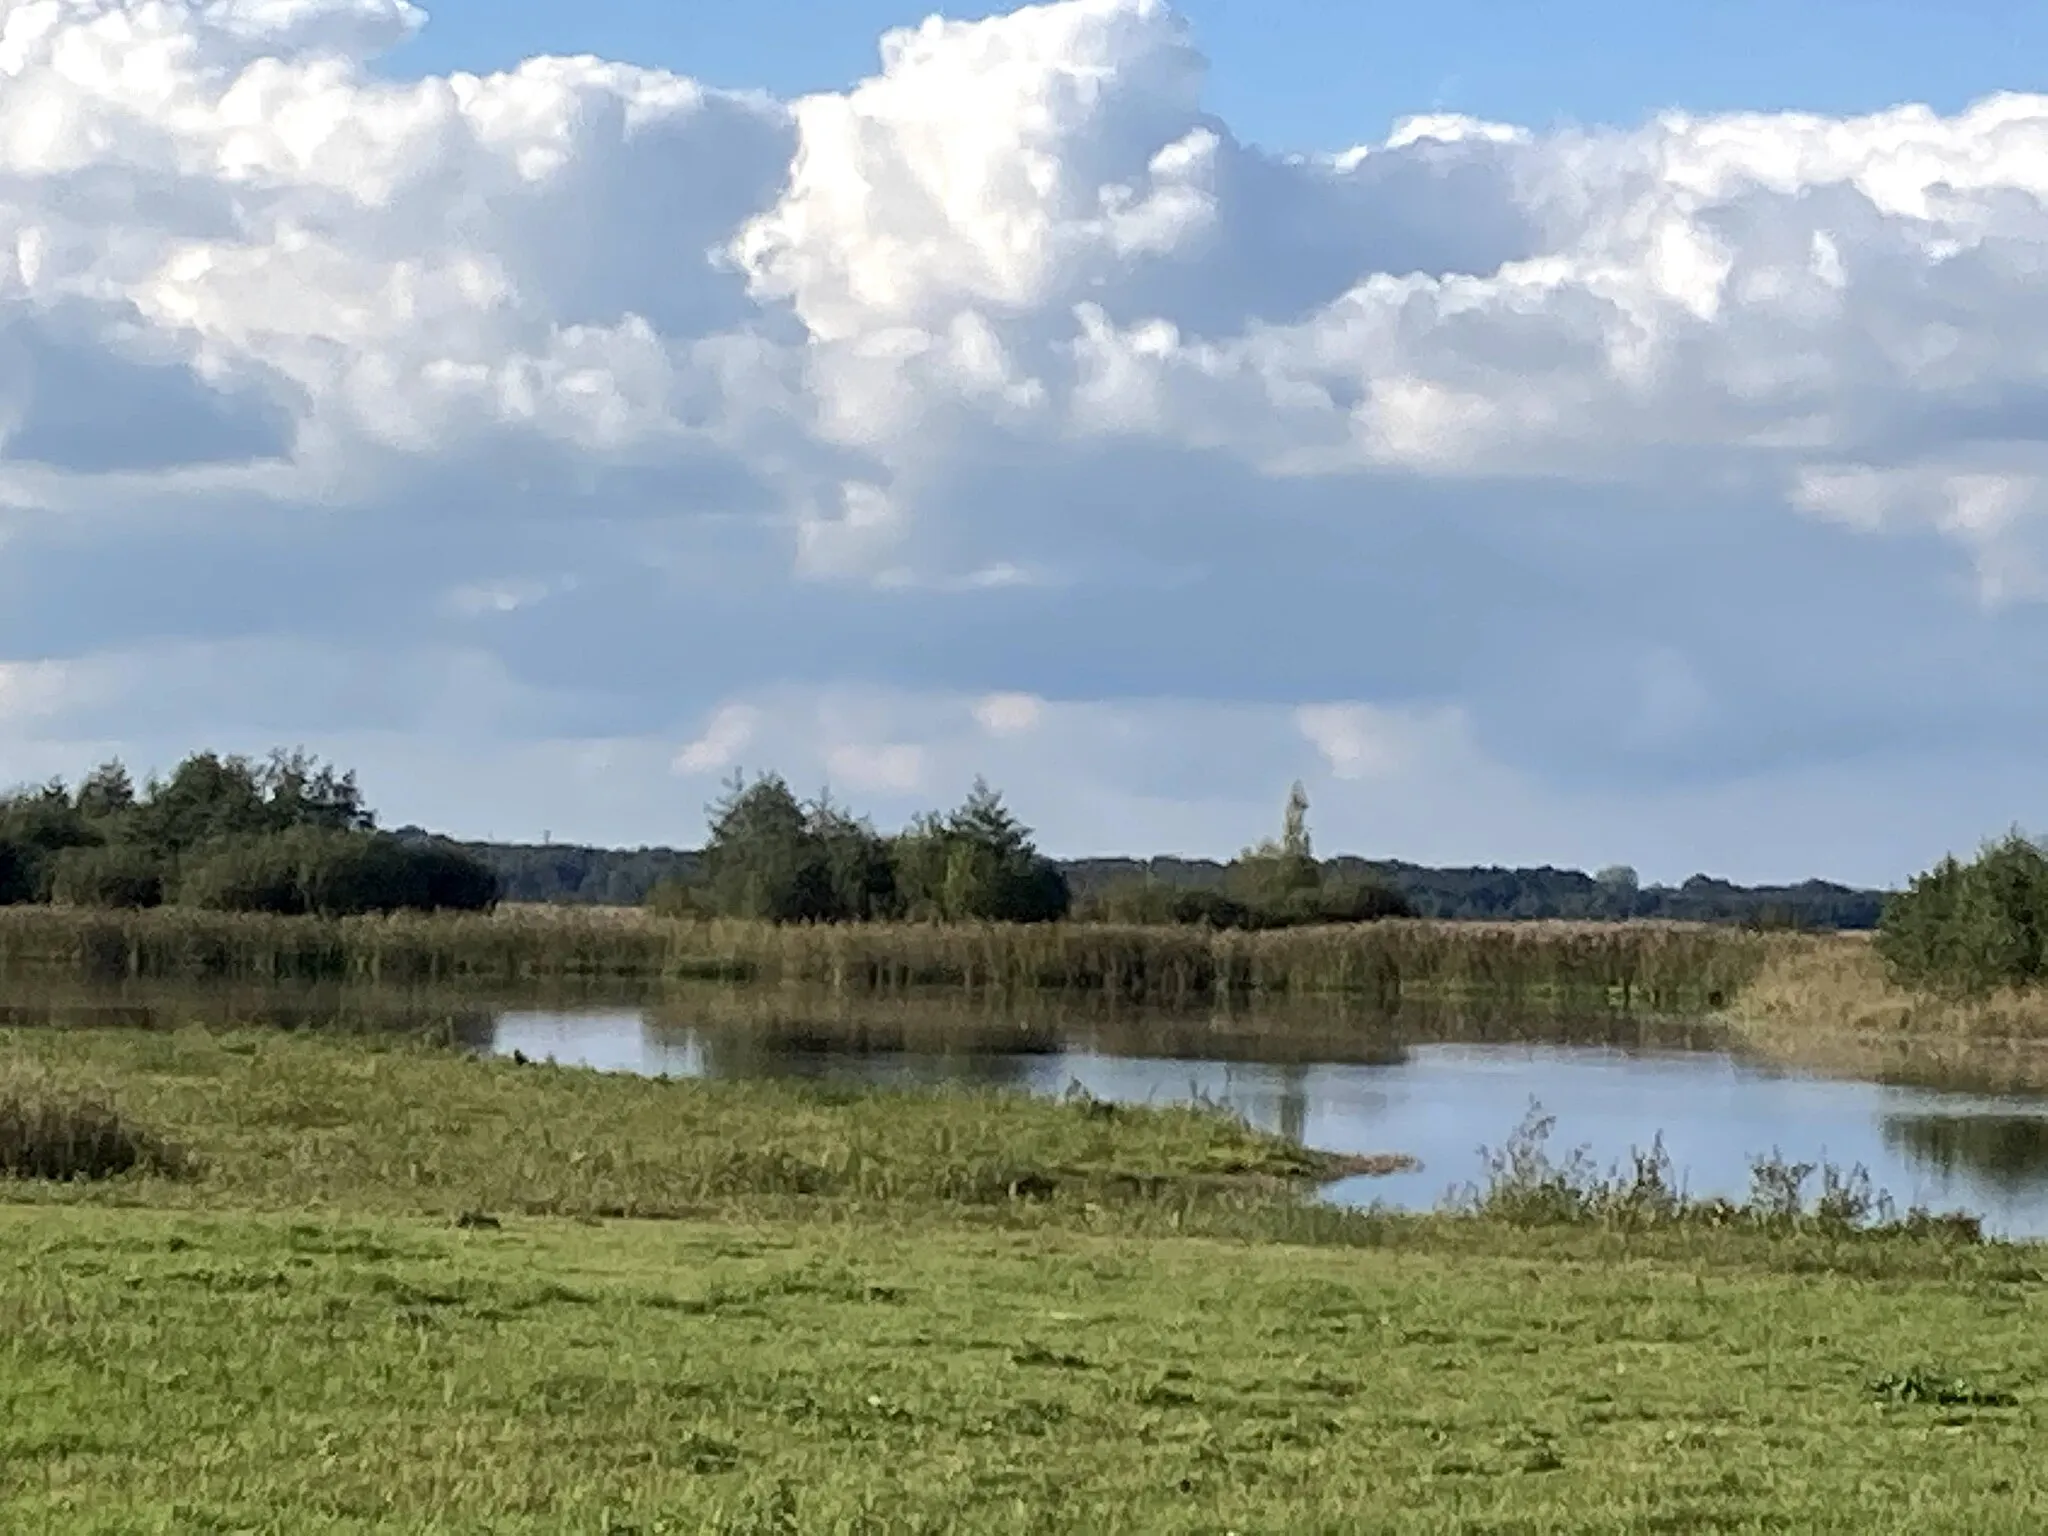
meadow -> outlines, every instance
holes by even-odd
[[[61,1532],[676,1532],[2037,1531],[2047,1519],[2048,1253],[1979,1240],[1966,1224],[1875,1218],[1861,1197],[1788,1201],[1766,1168],[1750,1203],[1693,1205],[1660,1183],[1654,1160],[1608,1179],[1550,1161],[1531,1137],[1512,1142],[1458,1212],[1420,1218],[1333,1209],[1306,1197],[1341,1164],[1215,1114],[961,1092],[868,1093],[819,1084],[660,1082],[478,1059],[408,1036],[191,1029],[0,1030],[0,1529]]]

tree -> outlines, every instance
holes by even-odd
[[[1321,887],[1322,872],[1314,857],[1308,822],[1309,803],[1304,786],[1298,781],[1292,785],[1283,812],[1281,836],[1277,841],[1268,840],[1244,851],[1226,879],[1232,893],[1252,909],[1278,915],[1294,910],[1306,910]]]
[[[1063,919],[1071,907],[1071,892],[1060,870],[1037,852],[1030,829],[1019,822],[984,779],[977,778],[965,802],[945,817],[923,816],[897,840],[893,851],[897,891],[909,915],[922,920],[1038,923]]]
[[[82,780],[74,797],[74,807],[83,818],[95,822],[111,821],[124,816],[133,809],[136,799],[134,784],[125,766],[119,760],[111,760],[95,769]]]
[[[202,844],[228,837],[250,836],[277,829],[269,813],[260,772],[247,758],[204,752],[185,758],[167,780],[151,780],[128,820],[134,839],[171,858]]]
[[[762,775],[750,782],[737,775],[711,810],[710,836],[703,854],[704,900],[719,915],[775,922],[841,922],[891,916],[895,906],[895,874],[885,845],[867,823],[833,804],[828,793],[806,806],[779,775]],[[676,892],[664,893],[664,905],[679,911],[690,905]]]
[[[0,904],[49,901],[58,857],[67,849],[95,846],[102,839],[78,812],[63,783],[54,781],[36,789],[19,792],[0,801]]]
[[[298,749],[274,751],[257,776],[274,830],[304,827],[343,831],[366,831],[374,828],[375,818],[365,805],[353,771],[342,772]]]
[[[1886,903],[1875,944],[1896,980],[1906,985],[1967,992],[2033,984],[2048,977],[2048,852],[2016,830],[1966,864],[1948,857]]]
[[[832,803],[828,790],[806,809],[806,824],[822,859],[832,921],[867,921],[893,917],[897,911],[896,873],[887,842],[879,836],[869,822]]]

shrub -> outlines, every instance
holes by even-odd
[[[1976,993],[2037,982],[2048,976],[2048,851],[2016,832],[1985,848],[1968,865],[1948,857],[1887,902],[1875,942],[1896,982],[1944,991]]]
[[[404,910],[486,910],[497,903],[499,888],[496,875],[468,853],[445,843],[409,844],[384,833],[302,830],[281,834],[227,839],[202,849],[188,865],[178,891],[183,904],[224,911],[335,917]]]
[[[502,896],[502,882],[494,870],[477,857],[450,843],[437,841],[409,849],[424,886],[425,906],[431,910],[487,911],[496,907]]]
[[[51,889],[52,901],[74,906],[107,909],[138,909],[158,906],[166,899],[166,868],[148,850],[130,845],[113,845],[100,847],[67,849],[57,857]]]
[[[291,836],[244,836],[220,840],[204,848],[187,862],[178,883],[179,904],[219,911],[303,916],[309,909],[304,883],[302,839]]]

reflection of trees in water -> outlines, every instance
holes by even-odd
[[[1962,1174],[2007,1194],[2022,1194],[2048,1187],[2048,1117],[2038,1116],[1921,1114],[1886,1117],[1881,1130],[1886,1144],[1915,1163],[1950,1178]]]
[[[1281,1137],[1298,1145],[1305,1144],[1306,1121],[1309,1101],[1307,1088],[1308,1068],[1300,1065],[1289,1065],[1280,1069],[1278,1133]]]
[[[694,1036],[706,1076],[714,1078],[802,1078],[868,1082],[878,1085],[953,1085],[983,1088],[1015,1088],[1029,1085],[1042,1051],[1019,1052],[1014,1040],[991,1036],[976,1042],[955,1040],[938,1049],[908,1039],[901,1030],[834,1029],[800,1025],[718,1026],[689,1030],[650,1024],[648,1034],[665,1045],[681,1045]]]
[[[399,988],[329,983],[169,983],[148,981],[119,984],[54,984],[36,989],[11,984],[9,1001],[0,1007],[0,1027],[159,1030],[198,1024],[217,1030],[259,1029],[364,1034],[408,1034],[479,1053],[491,1047],[496,1021],[509,1005],[509,999],[446,988]]]
[[[936,990],[897,996],[706,985],[666,993],[646,1014],[649,1039],[674,1051],[702,1045],[706,1070],[715,1075],[830,1075],[869,1081],[937,1081],[1012,1085],[1046,1078],[1027,1058],[1080,1049],[1110,1057],[1270,1066],[1287,1069],[1278,1106],[1284,1134],[1300,1134],[1308,1109],[1305,1066],[1324,1064],[1393,1068],[1406,1064],[1415,1045],[1446,1043],[1591,1046],[1623,1050],[1715,1049],[1726,1043],[1714,1026],[1641,1019],[1617,1014],[1563,1015],[1526,1009],[1493,1010],[1410,1004],[1382,1011],[1345,999],[1224,999],[1185,1008],[1133,1008],[1107,998],[1029,994],[1008,998]]]

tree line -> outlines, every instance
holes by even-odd
[[[1307,824],[1308,800],[1298,784],[1289,798],[1280,837],[1244,851],[1213,887],[1176,888],[1143,878],[1114,883],[1078,904],[1066,872],[1037,849],[1033,836],[985,781],[977,780],[964,802],[950,812],[924,814],[899,833],[887,836],[828,797],[802,801],[779,774],[733,779],[711,809],[708,839],[697,864],[658,883],[648,902],[665,912],[780,922],[938,921],[1050,922],[1071,916],[1088,920],[1262,929],[1313,923],[1356,922],[1411,913],[1400,895],[1375,879],[1334,872],[1314,858]]]
[[[884,920],[1042,923],[1062,919],[1071,913],[1071,891],[1057,867],[1037,851],[1032,832],[1005,807],[1000,794],[978,779],[964,802],[950,813],[922,815],[900,834],[885,835],[826,795],[802,801],[779,774],[732,779],[711,809],[708,839],[692,872],[664,880],[650,893],[649,904],[670,914],[730,917],[780,923],[837,923]]]
[[[1341,914],[1344,892],[1392,892],[1415,916],[1443,920],[1659,920],[1737,924],[1770,929],[1869,930],[1878,926],[1888,893],[1816,880],[1776,886],[1744,886],[1699,874],[1674,885],[1642,883],[1631,869],[1618,865],[1592,873],[1563,868],[1434,867],[1340,855],[1318,861],[1320,898]],[[460,845],[499,875],[506,900],[539,903],[639,905],[661,887],[664,901],[705,882],[705,851],[664,847],[613,849],[564,843],[506,844],[471,842]],[[1167,922],[1176,914],[1230,918],[1246,892],[1269,883],[1274,865],[1166,856],[1153,858],[1101,857],[1051,861],[1068,886],[1072,916]],[[1305,888],[1300,866],[1281,866],[1279,886]],[[430,835],[419,828],[400,828],[398,837],[424,840]]]
[[[146,908],[171,903],[215,910],[334,916],[402,910],[487,910],[500,900],[499,881],[486,862],[445,840],[399,837],[378,831],[353,775],[299,752],[279,751],[262,760],[204,752],[187,757],[168,776],[138,785],[118,760],[96,768],[73,788],[58,780],[0,797],[0,904],[49,903],[98,908]]]

